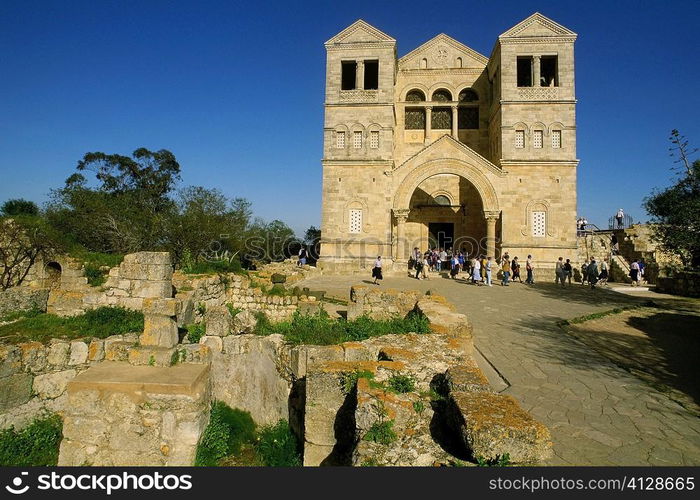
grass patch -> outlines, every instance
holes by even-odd
[[[217,466],[220,460],[228,455],[240,453],[243,444],[254,442],[256,426],[249,412],[231,408],[221,401],[216,401],[212,405],[209,423],[204,432],[196,453],[195,466]]]
[[[402,375],[398,374],[391,377],[387,382],[388,389],[393,392],[398,393],[407,393],[415,391],[415,380],[412,376]]]
[[[502,454],[504,455],[499,455],[492,459],[486,459],[481,456],[476,456],[477,467],[505,467],[510,465],[510,457],[508,453]]]
[[[344,394],[349,394],[355,387],[359,378],[365,378],[371,380],[374,378],[374,374],[370,371],[366,370],[357,370],[351,373],[344,373],[341,379],[341,383],[343,390]]]
[[[301,465],[301,456],[298,442],[285,420],[281,420],[276,424],[258,430],[249,412],[231,408],[221,401],[215,401],[212,405],[209,423],[198,446],[195,461],[196,466],[236,465],[284,467]]]
[[[204,323],[200,323],[196,324],[191,324],[186,326],[187,334],[187,338],[190,342],[194,344],[199,342],[202,337],[206,334],[206,327]]]
[[[230,315],[234,318],[241,312],[243,311],[241,310],[243,309],[234,307],[232,304],[228,303],[227,302],[226,306],[229,311]]]
[[[614,308],[610,310],[603,311],[565,320],[560,321],[556,324],[561,327],[569,325],[584,323],[584,322],[598,319],[612,315],[619,314],[623,312],[638,309],[644,307],[658,307],[658,305],[652,301],[648,301],[643,304]]]
[[[58,460],[59,448],[62,437],[62,420],[58,415],[54,414],[44,417],[35,419],[30,425],[19,431],[11,428],[0,431],[0,466],[24,467],[29,466],[55,466]]]
[[[373,424],[363,437],[363,440],[374,442],[385,445],[389,445],[397,439],[397,435],[393,429],[394,421],[391,420],[381,422],[377,422]]]
[[[90,252],[83,249],[73,249],[70,253],[71,256],[83,262],[84,266],[84,273],[88,280],[88,284],[94,287],[102,286],[106,281],[109,272],[107,268],[118,267],[123,260],[124,255],[120,254],[113,254],[97,252]]]
[[[7,325],[0,326],[0,339],[13,343],[31,341],[46,342],[53,338],[73,339],[85,337],[105,338],[112,335],[143,331],[144,325],[144,318],[141,312],[133,311],[118,307],[101,307],[73,317],[61,317],[51,314],[42,313],[25,317]]]
[[[260,432],[256,448],[257,454],[262,465],[272,467],[292,467],[301,465],[301,456],[298,443],[286,420],[279,420],[277,424],[263,428]]]
[[[296,311],[290,320],[272,324],[264,315],[257,315],[257,324],[254,332],[260,335],[282,334],[288,342],[295,344],[320,345],[329,345],[338,344],[349,341],[361,341],[370,338],[390,334],[416,333],[423,334],[429,333],[429,323],[426,317],[414,312],[409,313],[405,318],[396,317],[388,320],[375,320],[365,316],[349,321],[342,318],[332,320],[326,311],[322,310],[314,314],[303,314]]]
[[[19,319],[26,318],[32,318],[43,314],[43,311],[35,307],[31,308],[33,309],[22,311],[14,311],[5,315],[5,316],[0,317],[0,322],[6,322],[15,321]]]

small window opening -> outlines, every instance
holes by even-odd
[[[532,65],[533,60],[532,56],[528,56],[524,57],[517,57],[517,87],[532,87]]]
[[[365,60],[364,63],[364,89],[373,90],[378,89],[379,67],[379,60]]]
[[[356,81],[357,63],[354,61],[343,61],[341,66],[342,70],[341,81],[341,90],[352,90],[356,88]]]
[[[540,86],[547,87],[551,87],[558,86],[559,84],[557,76],[557,56],[541,56],[540,61]]]

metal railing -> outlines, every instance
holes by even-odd
[[[613,230],[616,229],[625,229],[630,228],[633,224],[633,218],[629,215],[625,215],[622,217],[622,221],[618,221],[617,216],[613,216],[609,218],[609,229]]]

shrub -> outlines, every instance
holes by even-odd
[[[266,291],[267,295],[274,296],[284,296],[288,295],[288,293],[284,286],[280,284],[274,284],[271,289],[270,289]]]
[[[286,275],[285,275],[281,273],[273,273],[271,276],[271,282],[274,284],[281,284],[286,282]]]
[[[84,268],[84,273],[86,278],[89,285],[95,287],[101,286],[105,283],[107,278],[106,274],[100,267],[96,267],[90,264],[86,264]]]
[[[394,421],[389,419],[388,421],[378,422],[374,423],[366,433],[362,439],[366,441],[370,441],[385,445],[390,444],[396,440],[397,436],[393,429]]]
[[[249,412],[231,408],[221,401],[216,401],[212,405],[210,420],[203,434],[197,449],[195,461],[195,466],[216,466],[223,457],[240,452],[242,445],[253,442],[255,438],[255,424]]]
[[[233,307],[233,305],[229,303],[227,303],[226,306],[228,309],[230,314],[234,319],[238,313],[239,314],[242,310],[241,308],[237,308]]]
[[[510,457],[508,453],[504,453],[506,454],[496,456],[495,458],[490,459],[486,459],[481,456],[476,456],[477,466],[480,467],[505,467],[510,465]]]
[[[265,466],[278,467],[289,467],[301,465],[301,456],[299,446],[296,437],[285,420],[279,420],[276,425],[265,427],[260,431],[258,443],[256,447],[256,451],[261,463]]]
[[[182,271],[186,274],[201,274],[242,273],[243,271],[239,258],[235,258],[230,261],[225,260],[215,261],[200,261],[183,263]]]
[[[410,376],[404,375],[395,375],[390,378],[387,383],[390,391],[398,393],[407,393],[415,391],[415,380]]]
[[[187,335],[187,339],[192,343],[199,343],[200,339],[206,334],[206,327],[204,323],[199,323],[197,324],[191,324],[186,326],[187,331],[188,331]]]
[[[62,421],[58,415],[55,414],[36,419],[27,427],[19,431],[11,428],[0,431],[0,466],[24,467],[29,466],[55,466],[58,460],[59,448],[62,437]]]
[[[351,373],[344,373],[341,379],[341,383],[343,390],[344,394],[349,394],[355,387],[359,378],[366,378],[370,380],[374,379],[374,374],[367,370],[357,370]]]

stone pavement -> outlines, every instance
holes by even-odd
[[[558,321],[631,304],[642,303],[651,299],[658,303],[668,299],[654,292],[626,294],[574,285],[566,289],[547,283],[530,286],[514,283],[509,286],[478,287],[432,274],[431,279],[422,281],[400,277],[387,277],[380,286],[400,289],[413,288],[425,291],[432,289],[448,298],[461,313],[467,314],[473,323],[476,348],[500,374],[509,386],[503,391],[518,399],[524,408],[551,429],[555,455],[548,465],[700,465],[700,419],[665,395],[618,366],[566,333],[556,325]],[[347,299],[351,285],[370,281],[361,277],[320,276],[298,283],[314,290],[326,290],[329,295]]]

